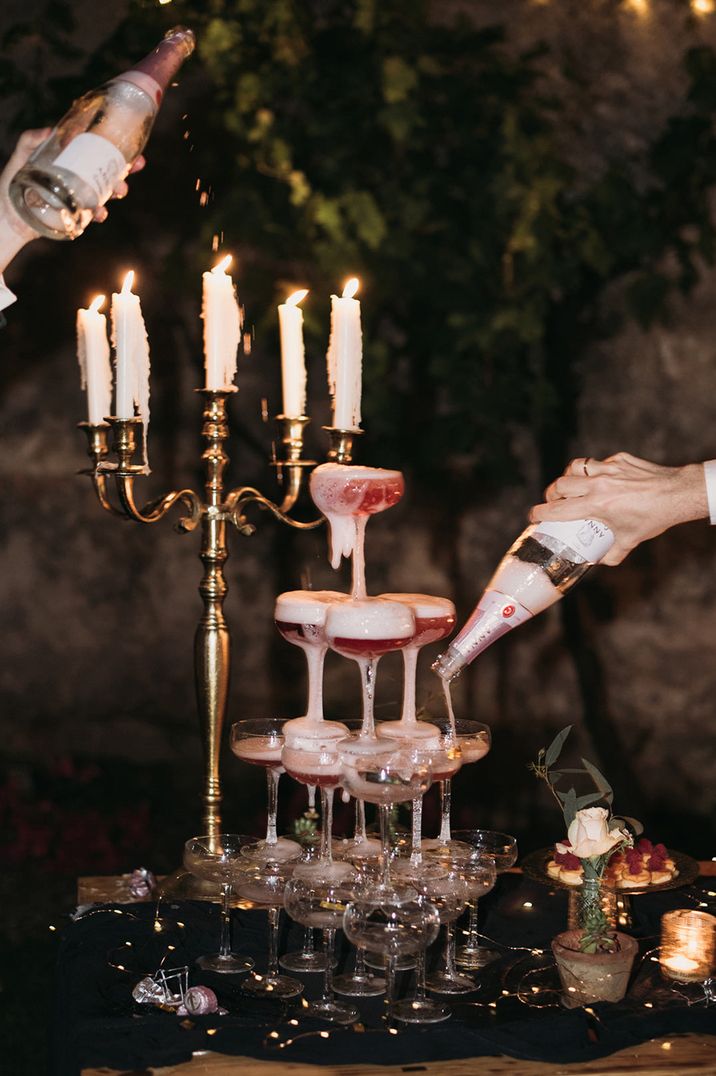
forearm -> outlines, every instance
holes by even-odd
[[[35,236],[16,218],[10,216],[10,211],[5,211],[0,206],[0,274],[4,271],[21,249]]]

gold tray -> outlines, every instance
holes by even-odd
[[[666,891],[692,884],[699,875],[699,865],[696,860],[685,854],[667,849],[670,858],[674,860],[678,873],[670,881],[657,885],[646,885],[635,887],[615,888],[616,893],[628,895],[639,895]],[[563,882],[550,876],[547,872],[547,864],[553,856],[554,848],[536,850],[526,856],[521,865],[524,875],[532,880],[548,886],[572,891],[579,890],[580,886]]]

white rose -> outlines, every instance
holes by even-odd
[[[578,811],[568,830],[568,839],[571,846],[567,850],[581,859],[603,855],[625,838],[621,830],[615,829],[609,832],[607,823],[608,815],[607,809],[599,807],[593,807]]]

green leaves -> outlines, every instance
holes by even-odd
[[[555,764],[558,760],[573,726],[570,725],[561,730],[554,738],[548,748],[539,751],[536,763],[531,766],[532,771],[547,783],[552,793],[562,809],[567,829],[571,824],[578,812],[594,806],[606,804],[610,810],[613,800],[613,792],[607,780],[598,768],[588,760],[582,757],[582,767],[556,769]],[[557,787],[565,776],[588,777],[594,786],[594,790],[580,793],[573,787],[564,790]],[[622,820],[613,818],[609,822],[609,828],[622,827]],[[633,819],[624,819],[633,827],[639,827],[635,832],[641,832],[640,824]]]
[[[571,731],[573,726],[566,727],[557,734],[545,752],[544,759],[545,764],[548,768],[552,766],[554,762],[558,759],[564,744]]]

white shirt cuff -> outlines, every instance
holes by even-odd
[[[2,274],[0,274],[0,311],[6,308],[16,301],[16,296],[5,284]]]
[[[704,475],[705,479],[710,521],[712,525],[716,525],[716,459],[704,462]]]

